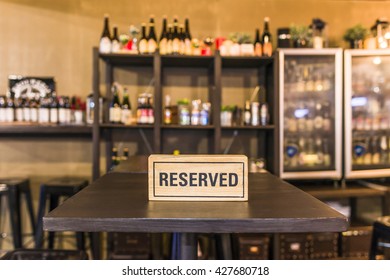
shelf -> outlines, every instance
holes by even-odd
[[[109,123],[107,124],[100,124],[100,127],[103,128],[121,129],[139,129],[137,128],[145,129],[143,128],[149,129],[153,129],[154,125],[152,124],[135,124],[131,125],[117,124],[113,124]]]
[[[273,125],[265,125],[263,126],[229,126],[222,126],[221,128],[224,130],[274,130],[275,128],[275,126]]]
[[[213,64],[214,60],[214,56],[197,56],[175,55],[162,55],[161,58],[162,67],[179,67],[192,68],[197,67],[195,68],[201,67],[208,68]]]
[[[162,128],[165,129],[182,129],[199,130],[206,129],[206,130],[210,129],[214,129],[214,126],[212,125],[178,125],[174,124],[172,125],[162,125]]]
[[[225,56],[227,57],[222,57],[222,67],[225,68],[257,68],[267,66],[272,64],[274,60],[273,57],[257,57],[231,56]]]
[[[53,134],[51,135],[60,134],[85,134],[89,135],[92,134],[92,126],[82,125],[64,125],[38,124],[19,123],[15,124],[0,124],[0,135],[6,134],[8,135],[23,134],[37,134],[42,135]]]
[[[105,61],[107,63],[118,66],[126,66],[130,67],[137,66],[153,66],[154,55],[145,55],[135,54],[119,53],[116,53],[112,54],[100,54],[99,57]]]

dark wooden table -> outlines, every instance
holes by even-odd
[[[86,188],[67,200],[57,208],[44,217],[44,229],[50,231],[120,232],[182,232],[182,242],[181,255],[183,259],[192,259],[196,257],[196,242],[195,233],[231,233],[235,232],[266,233],[295,232],[338,232],[345,231],[348,226],[347,218],[312,196],[268,173],[255,173],[249,175],[249,202],[183,202],[161,201],[148,201],[147,190],[147,174],[139,174],[117,173],[113,172],[105,175]]]

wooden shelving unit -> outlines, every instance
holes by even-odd
[[[277,164],[278,154],[275,143],[278,129],[277,125],[278,109],[276,93],[274,91],[274,80],[273,57],[221,57],[218,52],[211,56],[189,56],[161,55],[157,53],[152,55],[116,54],[99,54],[98,49],[93,48],[93,89],[95,102],[100,94],[105,97],[107,102],[103,111],[107,117],[108,113],[108,105],[112,97],[110,90],[111,86],[114,81],[114,70],[118,68],[125,71],[129,68],[133,70],[149,68],[153,74],[154,86],[154,115],[155,121],[153,125],[120,125],[107,123],[107,118],[102,125],[96,122],[93,125],[93,179],[100,177],[100,142],[104,140],[106,148],[106,171],[111,165],[111,159],[110,155],[113,145],[112,131],[120,129],[121,131],[138,129],[137,133],[145,139],[145,132],[150,133],[152,129],[153,138],[149,143],[145,143],[153,153],[164,153],[171,148],[165,146],[168,138],[173,136],[186,142],[192,135],[194,139],[207,138],[207,154],[221,154],[226,150],[222,140],[231,137],[229,131],[236,130],[240,132],[234,134],[249,134],[257,139],[257,156],[266,159],[268,170],[275,174]],[[208,82],[207,88],[208,92],[208,101],[212,104],[211,113],[212,124],[206,126],[182,125],[165,125],[162,121],[164,77],[171,68],[179,68],[181,73],[190,73],[194,69],[201,69],[202,73],[206,73]],[[266,99],[269,104],[270,112],[270,125],[264,126],[242,126],[222,127],[220,121],[220,111],[222,103],[222,78],[224,69],[233,69],[244,75],[240,69],[256,69],[257,84],[264,86],[267,94]],[[197,153],[196,149],[184,151],[184,153]],[[100,93],[100,84],[105,84],[105,90]],[[104,81],[100,81],[100,72],[104,73]],[[97,119],[97,110],[95,110],[95,119]]]

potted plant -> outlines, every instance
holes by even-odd
[[[245,56],[253,56],[254,54],[254,46],[251,38],[249,34],[243,33],[239,33],[238,42],[240,46],[240,55]]]
[[[357,48],[363,48],[363,41],[366,37],[368,34],[368,30],[361,25],[362,24],[358,24],[346,30],[343,37],[344,40],[350,43],[350,48],[354,49]]]
[[[238,32],[237,32],[229,34],[229,41],[233,42],[232,43],[229,47],[229,54],[232,56],[239,56],[240,54],[239,34]]]
[[[308,47],[308,46],[310,39],[311,34],[310,29],[308,26],[300,25],[296,25],[292,24],[290,27],[290,34],[294,49],[295,48],[304,48]]]

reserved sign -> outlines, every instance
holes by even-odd
[[[149,200],[168,200],[203,201],[248,201],[248,170],[247,157],[243,155],[150,155],[148,164],[149,174],[148,180],[149,186]]]

